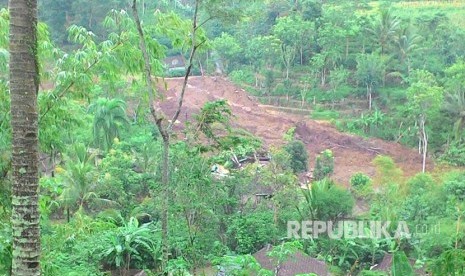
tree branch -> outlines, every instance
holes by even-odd
[[[149,97],[149,104],[150,112],[164,141],[166,141],[169,139],[167,131],[163,127],[162,123],[164,116],[158,113],[158,111],[154,108],[154,104],[155,100],[153,87],[152,82],[152,74],[151,70],[150,61],[147,50],[143,31],[141,25],[140,19],[138,14],[137,5],[137,0],[133,0],[132,8],[133,14],[135,21],[140,40],[140,47],[143,55],[144,61],[144,70]]]
[[[187,86],[188,79],[193,65],[193,59],[195,55],[196,51],[205,41],[203,41],[197,45],[196,44],[196,33],[198,28],[197,23],[198,12],[199,6],[199,1],[196,1],[194,15],[193,19],[192,38],[192,46],[189,58],[189,64],[186,70],[180,96],[179,96],[177,109],[169,124],[167,128],[168,131],[171,131],[174,124],[178,118],[181,111],[182,106],[185,93]]]
[[[77,81],[73,80],[58,94],[57,99],[61,99],[75,84],[76,82]],[[47,109],[41,114],[38,121],[40,125],[41,121],[50,110],[55,106],[56,102],[51,103],[53,104],[47,105]],[[88,71],[102,60],[102,58],[98,58],[94,60],[94,62],[89,65],[82,73],[87,73]],[[110,49],[110,51],[114,51],[117,48],[123,44],[123,43],[124,42],[120,41],[115,46]]]

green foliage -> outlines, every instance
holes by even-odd
[[[412,111],[416,114],[420,115],[421,114],[431,114],[438,111],[440,107],[442,100],[442,95],[443,91],[441,87],[439,87],[435,79],[434,75],[424,70],[417,70],[411,73],[410,81],[411,85],[407,91],[407,97],[410,102],[412,106]]]
[[[262,269],[260,265],[252,255],[239,255],[235,256],[224,256],[216,258],[212,261],[212,264],[215,265],[219,273],[225,273],[226,275],[237,276],[259,275],[262,276],[269,276],[273,275],[273,272]]]
[[[274,247],[273,248],[267,255],[272,258],[276,260],[278,265],[286,261],[294,254],[299,251],[303,250],[303,245],[298,241],[295,241],[291,242],[284,242]]]
[[[12,235],[11,230],[12,232],[11,226],[7,223],[0,220],[0,274],[9,275],[11,269],[12,253]]]
[[[243,254],[252,253],[257,251],[276,238],[276,227],[273,220],[273,214],[270,212],[257,212],[249,214],[239,214],[231,219],[227,232],[228,236],[231,237],[231,248],[236,252]]]
[[[324,179],[323,180],[312,183],[311,188],[307,190],[303,188],[302,192],[304,196],[304,200],[298,209],[302,220],[334,220],[345,216],[351,214],[355,202],[349,191],[337,186],[334,182]]]
[[[182,258],[175,258],[177,259],[172,259],[168,261],[165,271],[170,275],[177,276],[189,276],[191,275],[189,271],[190,266],[188,262]]]
[[[243,69],[238,69],[240,70],[235,70],[229,73],[229,75],[228,75],[232,82],[236,83],[237,84],[241,84],[245,83],[251,85],[255,84],[255,78],[253,72],[249,71],[251,70]]]
[[[463,275],[465,272],[465,251],[462,249],[452,249],[447,251],[446,251],[439,256],[440,257],[431,264],[434,275]]]
[[[315,163],[314,173],[314,179],[317,180],[321,180],[325,178],[330,176],[334,171],[334,158],[333,154],[331,150],[325,150],[318,155],[317,155]]]
[[[295,133],[296,127],[291,127],[291,128],[287,130],[283,136],[283,138],[287,143],[292,142],[295,138]]]
[[[230,118],[232,114],[231,110],[226,100],[217,100],[219,101],[208,102],[203,106],[199,114],[194,116],[194,117],[197,122],[197,131],[201,131],[206,137],[216,142],[221,146],[221,142],[213,132],[213,128],[215,124],[220,124],[224,126],[229,131],[229,124]]]
[[[88,204],[91,199],[97,197],[95,193],[96,180],[94,167],[92,163],[94,160],[94,155],[89,153],[87,148],[82,144],[75,144],[72,151],[68,152],[71,156],[67,157],[65,170],[58,169],[58,177],[61,181],[62,185],[62,191],[59,200],[64,208],[66,209],[69,221],[70,209],[73,208],[83,208],[85,204]]]
[[[356,189],[360,189],[370,184],[372,180],[371,179],[370,177],[360,172],[355,174],[350,178],[350,183],[352,187]]]
[[[393,276],[413,276],[414,272],[404,251],[398,251],[393,253],[392,264],[391,272]]]
[[[452,165],[459,166],[465,166],[465,145],[464,143],[455,141],[450,144],[447,149],[444,153],[440,158],[440,160],[444,161]]]
[[[230,68],[229,60],[232,62],[241,60],[243,55],[243,50],[240,45],[234,37],[226,33],[222,33],[219,37],[215,38],[212,42],[213,47],[223,59],[223,63],[225,63],[225,68],[228,72]]]
[[[94,190],[96,195],[107,202],[107,205],[113,206],[116,204],[126,214],[130,211],[133,196],[138,196],[148,192],[148,189],[153,180],[150,181],[147,175],[135,172],[136,162],[136,157],[131,146],[130,146],[125,142],[116,141],[113,145],[113,147],[101,161],[100,166],[100,170],[98,178],[98,186]],[[148,152],[153,154],[153,150],[147,149]],[[148,159],[146,162],[150,162]]]
[[[124,1],[69,1],[43,0],[39,11],[52,29],[51,35],[64,49],[55,48],[45,24],[38,24],[39,50],[42,85],[39,94],[40,122],[40,149],[50,159],[40,183],[40,202],[43,252],[41,263],[43,275],[101,275],[108,269],[146,268],[160,273],[160,235],[157,227],[142,222],[157,221],[164,210],[159,192],[161,144],[149,116],[147,99],[141,96],[143,60],[135,27]],[[463,37],[461,9],[441,6],[440,12],[434,7],[411,8],[412,3],[393,3],[391,11],[378,12],[378,4],[312,1],[201,1],[198,43],[202,43],[201,51],[213,46],[233,81],[255,86],[267,95],[285,95],[302,100],[302,107],[311,100],[333,104],[330,111],[316,106],[311,118],[333,120],[350,112],[347,127],[350,131],[414,145],[421,116],[426,117],[426,131],[435,155],[445,151],[442,159],[457,166],[465,164],[463,145]],[[291,173],[306,170],[307,158],[304,146],[288,132],[288,145],[272,154],[273,158],[266,166],[250,165],[229,172],[228,176],[218,179],[211,178],[210,167],[215,161],[232,168],[232,162],[253,156],[261,146],[260,140],[245,131],[230,128],[231,111],[224,101],[207,103],[198,116],[194,139],[190,129],[185,129],[189,142],[198,138],[198,132],[216,142],[215,147],[180,142],[171,147],[170,191],[174,197],[169,207],[171,258],[164,272],[176,275],[189,275],[189,270],[203,266],[208,258],[232,275],[273,275],[259,267],[252,255],[223,256],[232,252],[251,253],[285,235],[283,224],[290,219],[340,219],[350,215],[354,203],[351,194],[326,179],[313,183],[309,191],[296,188],[297,178]],[[373,180],[377,193],[372,190],[369,177],[358,173],[351,178],[351,185],[370,205],[372,219],[407,220],[410,227],[419,224],[431,227],[440,222],[441,233],[419,234],[399,245],[413,256],[430,259],[434,273],[438,275],[463,275],[463,208],[465,193],[463,174],[449,175],[440,187],[430,175],[417,175],[404,183],[402,173],[390,158],[379,156],[374,161],[377,173]],[[184,55],[191,45],[192,22],[181,18],[192,14],[194,8],[186,1],[139,1],[150,62],[154,75],[162,75],[165,52]],[[8,83],[8,13],[0,10],[0,274],[8,274],[11,259],[10,198],[11,138]],[[389,247],[385,241],[327,240],[305,242],[306,250],[337,265],[341,274],[368,267]],[[332,153],[326,151],[316,158],[315,179],[327,178],[335,168]],[[362,112],[358,92],[365,89],[368,94],[380,95],[372,112]],[[273,197],[254,204],[249,198],[256,184],[273,190]],[[395,275],[412,275],[403,253],[394,258]],[[282,260],[296,249],[287,243],[276,247],[272,255]],[[130,107],[137,103],[134,124],[129,133],[125,103],[114,96],[124,99]],[[96,158],[87,147],[93,141],[107,153]],[[234,16],[233,21],[244,18],[232,28],[221,19],[225,14]],[[209,65],[216,60],[208,53],[194,61]],[[68,224],[61,221],[67,208],[74,213]],[[86,114],[85,106],[91,104],[92,114]],[[207,30],[213,39],[211,45],[206,39]],[[47,176],[55,167],[56,177]],[[280,66],[289,71],[283,77]],[[360,275],[380,275],[365,271]]]
[[[459,174],[455,174],[451,176],[445,181],[444,185],[445,193],[446,191],[448,197],[459,200],[460,201],[465,201],[465,176],[464,172]]]
[[[403,179],[401,179],[403,174],[402,169],[398,168],[394,161],[391,157],[379,155],[371,162],[375,165],[377,173],[373,183],[377,184],[386,185],[391,184],[398,183]]]
[[[111,147],[115,138],[119,138],[121,135],[121,130],[129,125],[125,110],[126,105],[124,100],[100,98],[97,101],[89,106],[89,112],[94,115],[93,130],[94,141],[95,145],[105,151],[108,151]]]
[[[298,173],[307,171],[308,169],[308,154],[305,145],[302,141],[296,140],[294,140],[289,142],[284,146],[284,150],[290,155],[290,165],[294,173]]]
[[[441,215],[445,208],[441,203],[436,193],[437,193],[436,184],[431,175],[422,173],[414,176],[407,181],[408,196],[403,200],[402,208],[399,212],[404,220],[414,223],[415,225],[419,225],[428,223],[428,218],[433,218],[433,222],[435,216]]]
[[[96,220],[82,214],[82,212],[77,212],[69,224],[55,224],[45,232],[42,232],[42,245],[41,268],[44,275],[58,276],[59,275],[102,275],[100,263],[101,259],[99,251],[102,245],[102,237],[106,231],[110,231],[116,227],[113,223]]]
[[[325,110],[321,108],[318,108],[311,112],[311,118],[315,120],[334,120],[339,118],[339,112],[335,110]]]
[[[357,66],[356,77],[360,83],[362,85],[367,88],[367,93],[373,93],[376,88],[381,85],[385,71],[384,63],[382,59],[379,55],[374,54],[366,55],[360,55],[357,60]]]
[[[128,269],[131,267],[138,267],[140,268],[149,264],[156,267],[157,266],[157,262],[161,255],[161,249],[160,238],[157,234],[158,231],[149,224],[145,224],[139,225],[138,220],[134,218],[130,218],[130,220],[122,226],[116,229],[116,231],[110,231],[105,234],[102,239],[102,246],[100,255],[103,261],[109,265],[123,271]]]

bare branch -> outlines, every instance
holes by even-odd
[[[192,46],[189,58],[189,62],[184,78],[183,85],[181,91],[181,93],[178,100],[178,107],[167,128],[168,131],[171,131],[174,124],[178,118],[181,111],[182,106],[185,93],[187,86],[188,79],[193,65],[193,59],[195,55],[196,51],[200,45],[204,43],[206,41],[202,41],[199,45],[196,45],[197,20],[198,15],[199,1],[196,1],[194,15],[193,19],[192,38]]]

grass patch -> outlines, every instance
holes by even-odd
[[[313,111],[312,110],[311,117],[312,119],[319,120],[335,120],[339,118],[340,116],[339,112],[335,110],[327,110],[318,108]]]

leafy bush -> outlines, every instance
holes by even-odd
[[[231,80],[233,82],[237,84],[241,84],[245,83],[250,85],[254,85],[255,83],[255,78],[253,72],[250,70],[245,69],[243,70],[236,70],[232,71],[229,75],[229,77]]]
[[[368,176],[360,172],[355,174],[350,178],[350,183],[353,188],[358,189],[362,188],[371,183],[371,178]]]
[[[331,175],[334,171],[334,158],[333,154],[331,150],[327,149],[320,153],[316,158],[316,160],[314,172],[314,176],[315,180],[321,180]]]
[[[295,140],[291,141],[284,147],[285,151],[289,153],[291,158],[290,163],[291,163],[291,167],[294,173],[298,173],[307,171],[308,169],[308,154],[304,143],[298,140]]]
[[[315,220],[334,220],[345,216],[351,213],[353,207],[355,202],[349,191],[337,186],[335,183],[327,179],[322,179],[324,180],[313,182],[310,190],[302,189],[304,200],[299,208],[299,212],[302,217],[301,220],[306,220],[310,219]]]
[[[161,252],[161,246],[159,237],[156,230],[152,226],[151,224],[145,224],[139,225],[137,218],[130,218],[130,220],[121,227],[118,228],[113,231],[108,231],[102,239],[102,250],[100,255],[105,262],[112,267],[115,267],[123,271],[132,267],[141,268],[147,265],[156,263]]]
[[[451,144],[440,158],[441,160],[446,162],[452,165],[459,166],[465,166],[465,144],[460,142],[455,142]]]
[[[316,188],[315,190],[311,190],[315,192],[314,205],[315,210],[317,210],[317,219],[322,220],[332,220],[343,217],[351,213],[354,205],[354,199],[348,191],[343,188],[337,186],[333,183],[328,181],[323,180],[323,182],[329,182],[327,188],[321,189]]]
[[[401,169],[397,167],[397,166],[393,159],[389,156],[377,155],[372,162],[376,169],[376,176],[374,179],[375,184],[383,185],[394,184],[399,184],[402,180],[403,173]]]
[[[432,266],[434,275],[465,275],[465,261],[464,263],[465,255],[465,250],[461,249],[451,249],[441,254],[439,258],[433,262],[431,266]]]
[[[277,232],[273,218],[273,213],[269,212],[257,212],[251,214],[239,215],[232,218],[229,228],[227,231],[228,236],[231,237],[231,245],[232,249],[241,254],[253,253],[272,241],[275,237]]]
[[[465,173],[459,173],[461,174],[452,175],[449,179],[445,181],[444,186],[446,193],[449,197],[463,201],[465,200]]]

